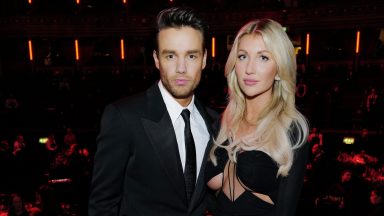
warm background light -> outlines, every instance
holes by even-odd
[[[212,58],[216,57],[215,56],[216,50],[215,51],[216,43],[215,45],[216,41],[215,43],[215,37],[212,37]]]
[[[356,51],[355,51],[357,55],[359,53],[360,39],[360,31],[357,31],[356,40]]]
[[[298,55],[300,50],[303,48],[301,47],[296,47],[294,48],[295,50],[295,54]]]
[[[344,137],[343,139],[343,143],[349,145],[350,145],[354,144],[355,138],[353,137]]]
[[[307,33],[306,38],[306,55],[309,55],[310,39],[310,35],[311,34]]]
[[[31,61],[33,60],[33,56],[32,41],[30,40],[28,40],[29,55],[30,62]]]
[[[120,43],[121,51],[121,59],[124,60],[125,58],[124,42],[124,39],[121,39]]]
[[[76,61],[79,61],[79,52],[78,41],[79,40],[75,39],[75,47]]]
[[[40,144],[46,144],[48,140],[48,138],[46,137],[40,137],[38,141],[39,141]]]

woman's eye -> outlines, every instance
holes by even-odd
[[[238,55],[238,59],[241,60],[243,60],[247,57],[245,55],[241,54],[242,55]]]
[[[261,58],[261,60],[266,61],[270,60],[268,59],[270,58],[264,55],[263,54],[260,58]]]

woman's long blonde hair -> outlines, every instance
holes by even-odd
[[[299,147],[305,143],[308,135],[308,124],[305,117],[296,109],[295,102],[296,76],[296,58],[293,45],[288,36],[280,24],[270,19],[261,19],[249,22],[240,29],[235,39],[225,66],[225,76],[227,77],[229,97],[229,102],[222,116],[221,128],[215,142],[210,154],[211,160],[216,164],[216,157],[214,153],[218,147],[227,149],[229,159],[235,162],[238,151],[260,150],[265,152],[270,155],[279,166],[278,175],[287,176],[293,162],[293,150]],[[240,123],[244,120],[246,111],[244,95],[239,87],[235,70],[239,41],[244,35],[257,34],[261,35],[265,44],[267,50],[272,54],[277,66],[277,74],[280,79],[274,81],[272,93],[272,98],[259,115],[256,128],[250,135],[243,137],[236,137]]]

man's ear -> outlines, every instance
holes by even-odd
[[[158,54],[156,50],[153,50],[153,58],[157,69],[159,69],[159,63]]]
[[[202,68],[203,70],[206,66],[207,54],[207,49],[205,49],[204,52],[203,57],[203,61]]]

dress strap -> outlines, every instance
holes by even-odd
[[[232,163],[229,159],[228,169],[227,167],[228,183],[230,200],[233,201],[235,200],[235,177],[236,169],[236,165],[237,164],[233,163],[233,174],[231,177],[230,172],[230,168],[232,164]],[[224,185],[224,174],[223,176],[223,180],[222,185]],[[231,178],[232,176],[232,180]]]

